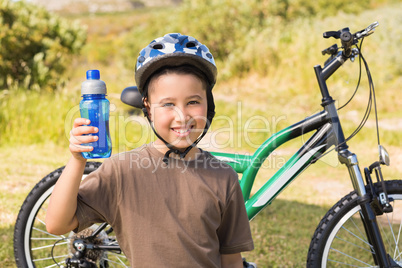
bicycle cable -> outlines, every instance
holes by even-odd
[[[361,66],[361,61],[359,57],[359,75],[357,84],[354,92],[347,102],[339,108],[337,109],[338,111],[347,106],[352,100],[355,96],[359,88],[361,80],[362,69]],[[363,44],[363,38],[360,44],[360,47],[356,46],[358,50],[360,56],[362,44]]]
[[[372,104],[372,93],[370,85],[369,87],[369,96],[366,110],[361,121],[358,126],[352,133],[349,137],[345,139],[345,143],[346,142],[350,140],[360,132],[360,131],[363,127],[367,121],[371,112]],[[367,72],[367,64],[361,51],[359,51],[360,55],[359,62],[363,61],[365,64],[366,70],[366,74]],[[369,83],[370,84],[370,80]]]
[[[380,145],[379,127],[378,120],[378,115],[376,102],[375,89],[369,66],[362,53],[362,48],[364,37],[360,41],[360,47],[356,45],[359,53],[359,76],[356,88],[354,92],[348,101],[343,105],[339,108],[337,110],[341,109],[348,105],[355,96],[360,86],[362,69],[362,61],[363,61],[367,76],[369,87],[369,96],[366,110],[361,121],[356,129],[343,142],[337,145],[320,156],[321,158],[328,154],[342,145],[349,141],[359,133],[366,123],[370,115],[373,103],[374,101],[374,107],[376,127],[378,145]]]
[[[58,262],[55,260],[54,255],[54,249],[56,245],[60,242],[64,240],[66,240],[66,238],[61,238],[61,239],[56,241],[53,245],[51,251],[51,256],[54,263],[59,267],[63,267],[64,266],[60,266]]]
[[[345,141],[345,142],[350,140],[355,136],[356,136],[366,123],[370,115],[373,104],[374,104],[374,109],[376,126],[377,138],[378,145],[380,145],[379,129],[378,124],[378,115],[376,102],[375,89],[372,77],[369,68],[368,64],[360,50],[359,52],[360,54],[360,60],[359,62],[363,61],[366,71],[369,87],[369,97],[367,107],[364,115],[362,120],[359,125],[355,130]]]

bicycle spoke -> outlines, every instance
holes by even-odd
[[[395,254],[398,249],[397,246],[397,240],[395,237],[394,231],[392,225],[393,220],[390,221],[388,215],[386,215],[386,217],[388,222],[389,232],[391,233],[390,236],[383,226],[379,224],[380,228],[381,226],[381,232],[384,239],[385,236],[385,239],[387,242],[391,250],[394,249]],[[395,244],[395,247],[394,247],[392,242],[396,243]],[[391,239],[388,237],[391,236]]]
[[[331,251],[332,250],[336,252],[341,254],[342,255],[354,260],[366,265],[369,265],[366,267],[373,267],[367,263],[360,260],[345,253],[331,247]],[[360,266],[356,266],[354,267],[358,267]]]
[[[393,258],[396,259],[401,255],[401,251],[399,249],[399,240],[401,232],[402,222],[402,220],[399,224],[398,232],[398,236],[396,238],[393,224],[394,220],[394,214],[396,213],[391,213],[391,220],[389,215],[388,213],[384,215],[386,219],[388,224],[387,225],[389,228],[390,235],[386,232],[385,228],[381,225],[379,220],[379,225],[381,228],[381,232],[383,235],[389,246],[390,250],[394,250]],[[391,239],[390,240],[389,236],[392,235]],[[394,202],[392,206],[395,206]],[[397,257],[394,256],[398,255],[397,256]]]
[[[353,224],[360,234],[361,235],[360,238],[362,238],[366,236],[364,231],[363,233],[361,230],[356,223],[356,222],[353,218],[352,216],[350,219],[350,220]],[[369,242],[370,241],[364,240],[366,243],[367,244],[371,246],[369,247],[372,247]],[[359,215],[361,212],[362,211],[359,211]]]
[[[395,259],[395,255],[397,254],[398,251],[398,256],[402,255],[401,254],[401,252],[399,248],[399,241],[401,233],[402,227],[402,220],[401,218],[401,223],[399,224],[398,233],[397,241],[395,246],[394,257]]]
[[[119,258],[121,257],[122,258],[127,259],[127,257],[125,255],[119,254],[109,251],[108,254],[115,256]]]
[[[385,230],[383,226],[383,225],[378,223],[378,225],[381,230],[382,235],[384,243],[387,242],[388,246],[392,248],[392,243],[390,239],[389,240],[389,236]],[[393,231],[391,230],[390,230],[391,232]]]
[[[51,245],[48,245],[40,247],[32,248],[32,251],[39,250],[47,248],[51,248],[55,245],[53,244],[49,244]],[[56,247],[57,246],[62,245],[65,245],[69,243],[70,242],[65,242],[61,243],[57,243]]]
[[[45,240],[52,241],[57,241],[63,238],[59,237],[60,238],[54,238],[38,237],[33,237],[29,239],[32,241],[47,241]]]
[[[49,236],[51,236],[59,239],[62,238],[67,238],[63,235],[57,236],[50,233],[46,231],[40,229],[36,227],[32,227],[32,231],[33,230],[40,232]]]
[[[113,241],[108,244],[109,246],[112,245],[118,245],[118,242],[117,241]]]
[[[345,240],[337,236],[336,237],[336,238],[344,242],[354,246],[355,247],[371,253],[374,253],[373,250],[369,250],[360,246],[356,244]],[[370,247],[371,249],[373,248],[371,247]]]
[[[402,253],[399,248],[399,243],[402,227],[402,216],[401,219],[399,222],[398,234],[397,238],[395,242],[394,258],[395,259],[399,259]],[[394,222],[394,214],[396,214],[397,213],[392,213],[392,216],[391,223]],[[394,210],[396,206],[395,202],[392,202],[392,206],[394,207]],[[389,219],[388,215],[387,213],[387,218],[389,222]]]
[[[328,261],[344,265],[351,267],[357,267],[361,268],[361,266],[358,266],[342,262],[329,259],[328,260]],[[372,267],[374,266],[370,266],[368,267]]]
[[[35,219],[41,223],[45,226],[46,226],[45,222],[38,217],[35,217]]]
[[[343,225],[342,228],[343,229],[353,236],[361,241],[367,245],[371,248],[372,248],[372,245],[366,240],[360,237],[353,232],[352,232],[345,227]]]
[[[68,255],[59,255],[61,256],[56,256],[43,258],[39,259],[34,259],[33,262],[36,262],[49,260],[53,260],[54,257],[54,259],[61,258],[66,258],[70,256]]]

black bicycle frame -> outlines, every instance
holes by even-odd
[[[360,198],[361,214],[360,214],[370,243],[373,247],[373,256],[375,263],[381,267],[392,267],[388,256],[386,252],[380,231],[376,219],[376,215],[373,209],[370,205],[372,198],[367,194],[362,174],[360,170],[357,158],[355,154],[349,151],[339,119],[336,107],[334,101],[330,95],[326,83],[326,81],[348,58],[344,56],[342,52],[339,52],[323,69],[318,65],[314,67],[315,72],[322,96],[322,105],[331,121],[332,127],[332,132],[329,134],[333,135],[332,139],[328,139],[331,141],[335,140],[336,149],[338,152],[338,157],[341,163],[346,165],[348,169],[353,186]]]

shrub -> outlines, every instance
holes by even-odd
[[[348,1],[350,0],[322,0],[318,1],[302,0],[251,0],[247,1],[239,0],[211,0],[205,1],[185,0],[177,16],[177,20],[183,31],[193,34],[208,44],[218,59],[224,60],[234,51],[239,48],[246,46],[251,40],[254,41],[255,35],[263,30],[270,29],[274,30],[280,25],[286,25],[302,18],[334,16],[339,12],[359,12],[370,7],[370,0]]]
[[[383,0],[379,1],[369,0],[352,1],[348,0],[320,0],[316,1],[304,0],[207,0],[203,1],[191,0],[184,0],[179,8],[165,13],[159,13],[149,17],[140,27],[135,27],[128,40],[125,52],[132,61],[136,58],[141,47],[145,45],[144,40],[150,41],[149,36],[156,37],[168,32],[176,31],[194,36],[208,46],[213,53],[221,71],[221,78],[228,78],[247,73],[251,70],[259,72],[263,70],[264,75],[267,71],[267,62],[279,64],[281,59],[277,55],[277,50],[293,42],[288,30],[290,26],[296,25],[301,21],[321,20],[326,17],[336,16],[339,12],[357,14],[376,5],[394,1],[392,0]],[[301,34],[309,35],[304,29],[300,28]],[[130,62],[127,66],[132,69],[134,63]],[[264,53],[264,62],[260,53]]]
[[[0,0],[0,43],[1,47],[0,56],[0,89],[6,89],[12,87],[22,87],[28,89],[44,89],[51,90],[56,88],[63,83],[62,75],[70,62],[71,55],[78,53],[85,42],[86,38],[86,31],[76,22],[72,23],[68,21],[51,14],[44,9],[33,5],[23,1],[18,1]]]

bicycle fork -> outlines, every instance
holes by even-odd
[[[360,215],[370,244],[374,260],[377,265],[382,268],[395,267],[399,267],[386,252],[384,244],[377,222],[376,218],[376,214],[370,204],[371,204],[372,198],[367,194],[363,178],[358,163],[357,156],[353,153],[346,149],[338,152],[339,161],[347,166],[353,186],[355,190],[360,197],[361,214]]]

